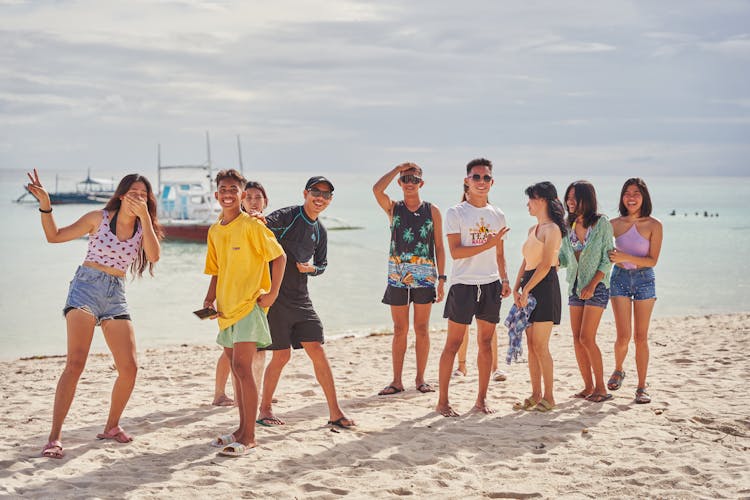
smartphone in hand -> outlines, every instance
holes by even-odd
[[[216,310],[211,307],[207,307],[202,309],[194,311],[193,312],[198,318],[203,319],[209,318],[218,314]]]

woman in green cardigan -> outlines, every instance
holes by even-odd
[[[568,214],[567,222],[570,228],[568,236],[563,239],[560,255],[560,265],[567,268],[567,277],[571,327],[573,334],[575,353],[584,384],[584,388],[573,396],[599,403],[611,399],[612,395],[607,393],[607,388],[604,382],[602,355],[596,343],[596,335],[600,320],[609,300],[609,287],[611,264],[608,253],[613,247],[613,231],[608,219],[605,215],[597,213],[597,203],[595,190],[592,184],[586,181],[575,181],[567,188],[565,198]]]

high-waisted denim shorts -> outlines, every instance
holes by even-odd
[[[80,309],[94,316],[99,326],[103,320],[116,319],[130,319],[125,296],[124,279],[90,267],[79,266],[70,284],[68,296],[63,311],[64,316],[72,309]]]
[[[593,296],[589,299],[583,300],[575,293],[569,296],[569,306],[574,307],[593,306],[600,307],[606,310],[610,294],[606,286],[600,281],[595,288]],[[574,286],[574,291],[577,287],[577,280]]]
[[[648,267],[633,269],[624,269],[615,265],[612,271],[610,287],[612,297],[628,297],[634,300],[647,300],[656,298],[655,287],[655,274],[653,268]]]

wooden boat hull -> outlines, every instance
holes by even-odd
[[[207,236],[210,224],[204,223],[163,223],[162,225],[165,233],[165,239],[172,241],[180,241],[200,243],[206,244]]]

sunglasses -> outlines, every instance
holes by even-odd
[[[418,184],[422,182],[421,178],[415,175],[408,174],[401,177],[400,178],[400,182],[404,184]]]
[[[482,175],[478,174],[474,174],[470,176],[470,177],[473,181],[478,182],[482,180],[488,183],[492,181],[493,177],[490,175],[486,174],[482,176]]]
[[[318,198],[322,198],[326,200],[328,200],[332,199],[333,195],[334,194],[330,191],[323,191],[315,189],[313,189],[308,191],[312,196]]]

